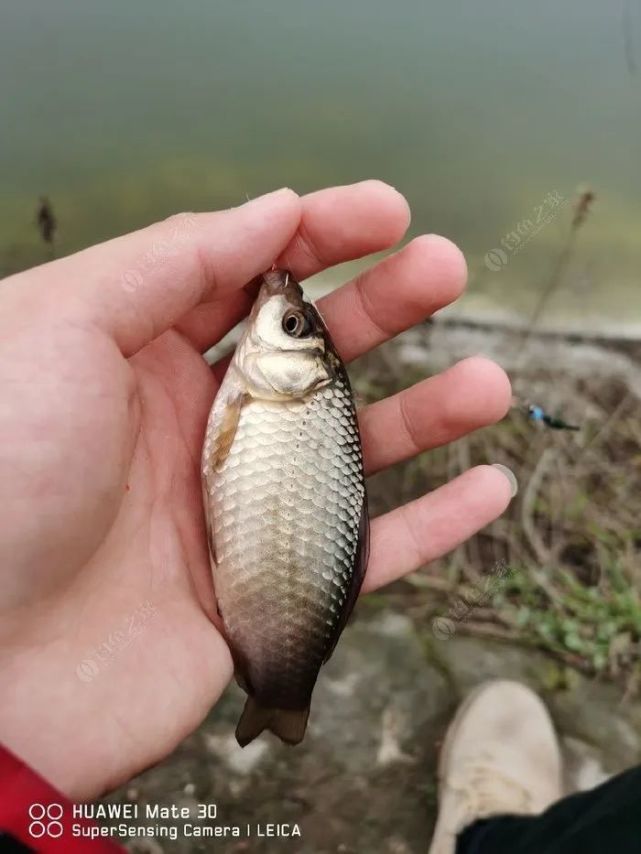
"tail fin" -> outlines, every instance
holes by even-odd
[[[248,696],[245,706],[236,730],[236,738],[241,747],[246,746],[267,728],[286,743],[293,745],[300,743],[304,737],[309,713],[309,707],[301,710],[286,710],[261,706],[253,697]]]

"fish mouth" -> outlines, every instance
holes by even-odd
[[[283,295],[292,306],[302,308],[305,304],[301,285],[296,281],[290,271],[283,269],[275,269],[264,273],[261,278],[262,282],[259,298],[267,299],[273,296],[279,295]]]
[[[243,291],[254,301],[260,299],[263,303],[267,298],[280,294],[289,297],[295,305],[299,305],[304,299],[303,289],[291,272],[285,269],[274,268],[256,276],[243,286]]]

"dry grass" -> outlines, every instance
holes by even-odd
[[[578,433],[551,430],[528,420],[522,409],[516,408],[500,423],[374,478],[370,491],[373,512],[380,512],[442,483],[477,463],[502,462],[516,473],[521,489],[505,516],[450,555],[396,586],[391,595],[401,597],[406,608],[425,621],[443,615],[454,620],[456,630],[486,634],[540,646],[583,670],[626,680],[631,690],[636,688],[638,655],[641,637],[641,403],[623,380],[606,374],[582,379],[565,374],[562,364],[553,368],[529,360],[526,366],[514,370],[511,377],[516,391],[525,398],[529,389],[561,402],[564,417],[582,425]],[[364,398],[375,399],[418,380],[423,371],[405,366],[394,344],[358,363],[355,385]],[[422,335],[429,366],[430,333]]]

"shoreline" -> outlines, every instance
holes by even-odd
[[[622,318],[592,314],[580,319],[573,319],[564,312],[550,313],[541,318],[532,331],[532,337],[562,338],[569,340],[597,342],[609,345],[614,343],[627,344],[641,344],[641,321],[627,322]],[[501,309],[485,295],[468,291],[461,302],[441,309],[433,318],[434,322],[465,326],[477,329],[488,329],[523,334],[527,333],[531,325],[530,317],[515,309]],[[316,275],[303,284],[310,298],[315,302],[341,286],[344,280],[324,273]],[[358,265],[344,265],[349,275],[357,275],[359,271]]]
[[[575,322],[562,318],[554,319],[530,328],[530,323],[517,314],[488,310],[484,310],[473,313],[465,310],[449,310],[445,309],[435,317],[435,322],[452,326],[463,326],[475,329],[491,330],[508,334],[528,336],[532,338],[562,339],[566,341],[591,343],[609,346],[614,344],[627,345],[641,345],[641,324],[624,324],[613,321],[599,324],[589,325]]]

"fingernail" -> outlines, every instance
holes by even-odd
[[[516,477],[512,470],[506,466],[502,464],[492,464],[494,468],[498,470],[506,477],[510,484],[512,498],[516,496],[518,492],[518,482]]]

